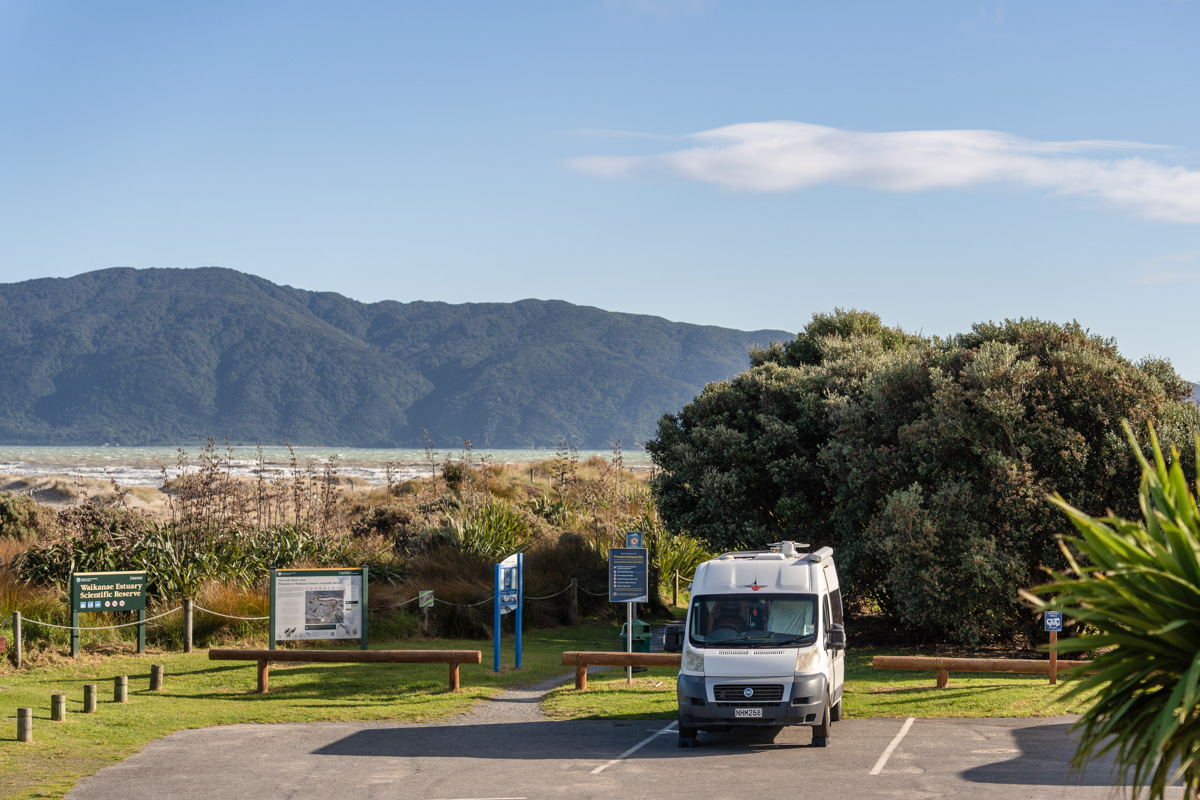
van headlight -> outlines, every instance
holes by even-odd
[[[685,646],[682,658],[682,666],[685,671],[699,673],[703,673],[704,669],[704,655],[702,651],[693,649],[690,645]]]
[[[820,653],[818,649],[814,647],[806,651],[801,651],[797,653],[795,668],[797,674],[804,673],[806,674],[816,672],[820,664]]]

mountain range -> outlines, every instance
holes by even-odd
[[[636,447],[654,434],[657,419],[694,398],[708,382],[726,379],[747,368],[749,347],[793,338],[779,330],[742,331],[674,322],[651,316],[616,313],[559,301],[527,300],[511,303],[359,302],[335,293],[303,291],[225,268],[146,269],[113,268],[75,276],[0,285],[0,444],[185,444],[212,437],[238,443],[399,447],[424,447],[426,430],[437,447],[456,447],[469,439],[474,447],[556,447],[563,441],[581,448]]]

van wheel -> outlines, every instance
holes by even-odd
[[[823,708],[822,721],[817,725],[813,727],[812,747],[827,747],[831,722],[831,712],[828,697]]]
[[[678,726],[678,747],[696,747],[697,729],[693,727],[681,725]]]
[[[842,700],[840,700],[830,709],[830,722],[837,722],[842,720]]]

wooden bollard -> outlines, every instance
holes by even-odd
[[[64,721],[66,717],[66,694],[57,693],[51,695],[51,721]]]
[[[576,666],[575,671],[575,689],[578,691],[587,691],[587,665],[581,664]]]
[[[949,679],[949,670],[940,668],[936,670],[936,684],[938,688],[947,688]]]
[[[114,680],[114,702],[119,703],[128,703],[128,676],[116,676]]]
[[[164,669],[163,665],[155,664],[151,666],[149,691],[161,691],[163,684]]]
[[[95,713],[97,709],[97,684],[87,684],[83,686],[84,691],[83,710],[87,714]]]
[[[17,740],[23,742],[32,742],[33,738],[33,725],[32,708],[18,708],[17,729]]]

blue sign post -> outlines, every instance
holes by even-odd
[[[494,639],[494,672],[500,672],[501,648],[501,615],[515,611],[515,667],[520,670],[522,662],[523,553],[516,553],[495,565]]]
[[[1063,628],[1062,611],[1046,611],[1044,617],[1044,630],[1049,632],[1050,648],[1049,682],[1052,686],[1057,684],[1057,652],[1054,648],[1058,634]]]

